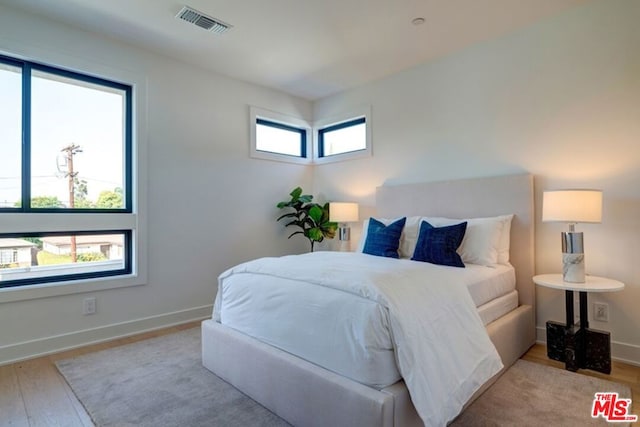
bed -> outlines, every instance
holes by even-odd
[[[203,365],[294,425],[324,426],[329,425],[398,426],[424,425],[409,394],[408,384],[427,424],[442,425],[442,418],[425,416],[424,406],[428,407],[429,399],[417,399],[416,386],[421,384],[413,373],[405,377],[407,383],[388,367],[395,361],[401,369],[403,360],[393,348],[367,368],[366,356],[350,366],[337,356],[354,352],[344,351],[349,342],[339,340],[318,359],[296,343],[291,344],[265,334],[278,327],[268,323],[288,315],[296,325],[302,325],[304,319],[284,310],[280,315],[275,308],[283,305],[280,300],[268,312],[260,314],[260,328],[246,323],[247,306],[228,311],[227,320],[233,327],[221,323],[220,315],[202,323]],[[510,263],[514,268],[499,272],[502,282],[510,282],[504,277],[512,277],[512,290],[506,288],[495,297],[474,298],[473,304],[480,314],[488,337],[495,347],[504,368],[485,382],[465,403],[472,401],[533,344],[535,339],[534,313],[533,260],[533,181],[530,174],[500,177],[381,187],[377,191],[376,217],[418,216],[461,218],[473,218],[512,214],[510,238]],[[337,336],[330,318],[339,316],[333,313],[323,320],[314,319],[315,324],[327,328],[323,335]],[[339,254],[319,254],[313,256],[326,258],[322,262],[340,266]],[[469,280],[466,286],[475,286],[474,277],[482,275],[480,270],[466,269]],[[258,286],[267,286],[267,278],[278,276],[272,271],[264,270]],[[301,286],[286,286],[278,295],[295,295]],[[254,297],[250,291],[240,289],[241,300],[247,301]],[[365,257],[354,254],[348,263],[368,262]],[[367,320],[372,310],[366,306],[361,311]],[[386,261],[380,260],[379,267],[385,275]],[[421,262],[405,261],[410,269]],[[260,265],[259,269],[270,269],[271,264]],[[376,269],[363,263],[361,268]],[[385,343],[380,349],[389,350]],[[311,299],[322,300],[322,295]],[[303,299],[306,292],[297,296]],[[353,366],[361,366],[361,372]],[[349,312],[360,312],[350,308]]]

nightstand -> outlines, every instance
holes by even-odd
[[[585,283],[573,283],[563,281],[562,274],[544,274],[533,277],[534,284],[565,291],[566,323],[550,321],[546,322],[547,340],[547,352],[549,358],[564,362],[567,370],[574,371],[578,369],[589,369],[608,374],[611,370],[611,353],[610,336],[609,332],[590,329],[588,322],[588,305],[587,296],[588,292],[612,292],[624,289],[624,283],[615,280],[593,276],[586,276]],[[580,325],[574,325],[573,291],[579,292]]]

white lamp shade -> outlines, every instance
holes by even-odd
[[[329,213],[330,221],[335,222],[339,222],[343,223],[350,222],[357,222],[359,219],[358,204],[351,202],[331,202],[329,205]]]
[[[543,197],[542,222],[548,222],[589,223],[600,223],[602,220],[602,191],[598,190],[557,190],[553,191],[544,191]]]

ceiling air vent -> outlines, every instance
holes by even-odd
[[[185,5],[180,12],[175,17],[188,22],[206,30],[220,34],[227,32],[232,26],[212,17],[207,16],[196,10]]]

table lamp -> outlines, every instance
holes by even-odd
[[[357,222],[359,219],[358,204],[351,202],[331,202],[329,205],[329,217],[330,221],[339,223],[339,241],[350,241],[350,228],[347,223],[352,222]]]
[[[598,190],[557,190],[543,192],[542,222],[569,222],[569,232],[562,232],[563,272],[563,281],[577,283],[585,283],[584,245],[583,232],[575,232],[575,223],[600,223],[602,219],[602,192]]]

